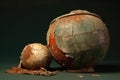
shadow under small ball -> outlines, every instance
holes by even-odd
[[[71,69],[76,70],[76,69],[80,70],[80,69],[84,71],[85,69],[85,72],[90,72],[86,70],[90,68],[91,68],[96,65],[100,63],[104,58],[105,54],[106,55],[109,45],[109,35],[108,30],[106,26],[99,16],[93,13],[89,12],[85,10],[74,10],[76,11],[72,11],[68,14],[63,15],[56,18],[50,23],[50,26],[47,33],[47,44],[49,47],[52,55],[56,60],[59,63],[64,67],[68,68],[66,69]]]

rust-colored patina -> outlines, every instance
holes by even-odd
[[[29,70],[24,68],[16,67],[17,66],[13,67],[10,69],[6,70],[7,73],[14,74],[24,74],[37,75],[47,76],[51,76],[56,74],[56,71],[49,71],[44,68],[41,68],[37,70]]]
[[[51,55],[46,45],[42,45],[41,43],[31,43],[33,44],[29,44],[25,46],[21,54],[20,59],[20,65],[24,66],[26,69],[39,69],[41,67],[45,68],[49,68],[49,67],[51,60]]]
[[[63,66],[69,69],[84,69],[86,70],[96,65],[102,61],[107,52],[109,45],[109,34],[106,26],[98,15],[95,14],[84,10],[76,10],[74,11],[73,11],[68,14],[66,14],[56,18],[52,21],[48,30],[47,37],[47,44],[50,49],[51,52],[54,58]],[[93,71],[92,68],[91,70]]]

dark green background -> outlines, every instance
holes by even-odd
[[[49,25],[50,22],[55,18],[66,13],[70,12],[71,10],[82,9],[87,10],[91,12],[93,12],[101,16],[102,19],[106,24],[108,28],[110,35],[110,45],[108,53],[102,63],[96,67],[96,71],[101,74],[101,77],[96,78],[92,77],[90,73],[83,74],[87,77],[81,79],[83,79],[88,80],[86,79],[99,80],[103,79],[108,80],[106,79],[112,80],[117,77],[120,78],[120,71],[119,67],[120,63],[120,49],[119,51],[120,38],[119,34],[120,34],[119,20],[120,18],[119,13],[120,15],[119,4],[114,0],[65,0],[18,0],[1,0],[0,3],[0,80],[28,80],[39,80],[39,78],[41,78],[47,80],[59,80],[63,79],[70,80],[75,80],[80,79],[74,75],[78,73],[59,73],[58,75],[48,78],[39,76],[23,75],[13,75],[4,73],[5,70],[12,67],[13,66],[18,64],[20,55],[22,50],[26,44],[37,42],[39,42],[43,44],[46,44],[46,33],[48,29]],[[53,62],[52,65],[54,67],[60,66],[56,64],[58,63]]]

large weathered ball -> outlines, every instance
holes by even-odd
[[[77,69],[93,67],[94,66],[101,62],[106,54],[109,46],[109,35],[108,30],[106,26],[99,16],[93,13],[89,12],[85,10],[74,10],[76,11],[72,11],[68,14],[63,15],[56,18],[52,21],[48,30],[47,35],[47,44],[49,47],[53,57],[63,66],[72,69]]]

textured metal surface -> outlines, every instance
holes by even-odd
[[[109,34],[106,26],[98,16],[94,14],[95,15],[91,15],[92,13],[85,11],[84,10],[82,15],[82,10],[76,10],[78,11],[73,11],[72,13],[61,16],[52,21],[52,22],[49,29],[47,34],[47,38],[48,46],[49,46],[52,53],[52,54],[58,62],[62,63],[63,66],[79,68],[82,67],[88,67],[93,66],[97,64],[102,61],[107,52],[107,50],[109,46]],[[69,59],[71,60],[66,60]]]

